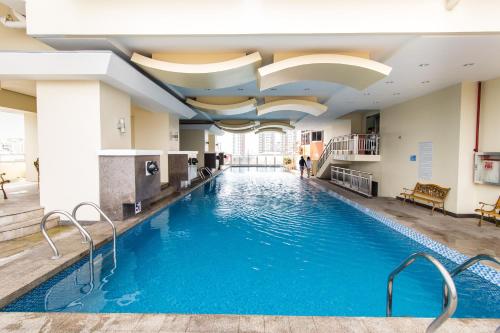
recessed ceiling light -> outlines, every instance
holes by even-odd
[[[475,65],[475,63],[471,63],[473,62],[469,63],[466,63],[462,66],[465,67],[470,67]]]
[[[392,84],[395,82],[391,80],[390,81],[386,81],[385,84]]]
[[[311,89],[309,88],[304,88],[304,91],[309,91]]]
[[[401,94],[399,92],[395,92],[394,94],[393,92],[393,96],[397,96]]]
[[[272,88],[269,90],[274,91],[278,90],[276,89],[278,88]]]
[[[431,82],[428,80],[423,81],[421,83],[423,84],[427,84]]]
[[[422,63],[417,66],[422,67],[426,67],[430,65],[427,63]]]
[[[375,104],[379,104],[381,102],[377,101],[372,102]]]
[[[362,95],[368,96],[371,94],[368,92],[366,92]]]
[[[243,89],[245,88],[239,88],[236,90],[241,91],[245,90]]]
[[[209,88],[204,89],[207,91],[208,91],[212,90]]]

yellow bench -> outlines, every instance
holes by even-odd
[[[412,200],[415,205],[415,199],[428,203],[432,204],[431,216],[432,215],[436,207],[441,208],[445,216],[446,214],[444,204],[446,198],[451,188],[445,188],[438,185],[432,184],[427,184],[417,183],[413,189],[403,188],[403,192],[400,194],[403,198],[403,205],[407,200]]]
[[[497,204],[489,204],[482,202],[478,203],[482,206],[478,209],[474,209],[476,210],[474,211],[481,214],[481,216],[477,226],[481,226],[484,215],[485,216],[494,218],[496,222],[496,226],[498,227],[500,223],[500,195],[496,203]],[[484,209],[485,206],[493,207],[493,209],[489,210]]]
[[[8,183],[11,181],[9,180],[5,180],[3,176],[5,176],[5,173],[1,173],[0,176],[0,189],[3,193],[4,200],[8,199],[7,198],[6,192],[4,188],[4,184]]]

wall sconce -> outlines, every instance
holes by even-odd
[[[117,125],[117,129],[119,130],[120,134],[125,134],[126,132],[125,120],[124,118],[120,118]]]
[[[178,141],[179,139],[179,132],[177,131],[171,131],[170,134],[170,139],[173,141]]]

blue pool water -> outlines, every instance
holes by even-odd
[[[118,238],[117,266],[114,270],[109,245],[99,250],[96,257],[95,286],[91,292],[88,283],[88,261],[82,260],[3,309],[7,311],[51,311],[96,312],[309,315],[362,316],[385,316],[387,275],[410,254],[424,250],[437,257],[450,270],[455,264],[338,199],[291,174],[272,168],[233,168]],[[396,278],[394,290],[394,316],[438,316],[441,304],[441,279],[436,270],[424,260],[411,266]],[[459,301],[455,317],[500,317],[500,288],[469,271],[456,279]]]

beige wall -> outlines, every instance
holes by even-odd
[[[481,109],[480,120],[479,143],[479,151],[486,152],[500,152],[500,132],[499,128],[500,124],[500,78],[488,81],[482,83]],[[475,203],[480,201],[494,203],[500,194],[500,186],[474,184],[475,194]]]
[[[36,39],[31,37],[27,35],[25,29],[14,29],[8,28],[0,24],[0,51],[9,50],[20,50],[24,51],[45,50],[52,50],[54,49]],[[0,3],[0,16],[4,16],[10,13],[10,11],[8,7]]]
[[[167,153],[171,146],[169,130],[170,126],[170,118],[168,113],[151,112],[135,106],[132,106],[133,139],[133,147],[136,149],[151,149],[163,151],[163,155],[160,156],[160,166],[161,182],[168,182],[168,162]]]
[[[109,132],[119,132],[116,128],[117,119],[115,117],[124,115],[130,119],[130,110],[122,109],[129,105],[129,97],[110,90],[98,81],[39,81],[37,85],[38,135],[40,163],[40,203],[47,211],[55,209],[71,210],[78,202],[89,201],[99,203],[99,172],[97,151],[103,147],[110,148],[131,148],[130,136],[118,139]],[[98,219],[98,214],[92,210],[84,208],[78,216],[83,219],[92,220]],[[103,116],[102,112],[111,112],[114,116]]]
[[[18,93],[4,89],[0,89],[0,107],[3,107],[12,109],[32,112],[36,112],[36,98],[34,97]]]
[[[206,145],[205,143],[207,139],[206,130],[192,130],[180,129],[180,150],[185,151],[198,151],[197,157],[199,162],[197,167],[204,167],[204,154],[206,150]]]
[[[99,85],[100,117],[101,149],[129,149],[131,145],[131,100],[129,95],[110,86],[101,82]],[[123,118],[125,122],[125,133],[121,133],[117,128],[118,123],[121,118]]]
[[[494,202],[500,193],[500,186],[474,184],[473,179],[473,166],[476,120],[477,82],[465,82],[382,110],[381,115],[381,162],[365,163],[360,162],[351,164],[350,168],[372,172],[375,180],[379,182],[379,195],[393,197],[399,194],[403,187],[412,187],[418,180],[418,142],[433,141],[433,179],[424,181],[452,188],[446,202],[447,210],[460,214],[471,214],[478,205],[478,201]],[[483,82],[481,110],[480,140],[479,151],[500,151],[500,133],[497,126],[500,122],[500,79]],[[410,155],[417,155],[417,163],[409,160]]]
[[[37,180],[37,172],[35,167],[33,163],[38,157],[38,144],[37,121],[37,115],[34,113],[24,112],[24,126],[25,142],[24,146],[25,156],[25,174],[26,180],[36,182]]]
[[[381,147],[382,162],[369,163],[351,163],[351,168],[374,173],[374,180],[379,181],[379,196],[386,196],[393,197],[399,194],[403,187],[411,188],[418,180],[418,159],[418,148],[419,142],[433,142],[433,160],[432,179],[423,181],[433,183],[452,188],[446,202],[448,210],[457,212],[457,182],[458,172],[457,168],[458,154],[458,135],[460,120],[460,101],[461,85],[457,85],[382,110],[380,123]],[[410,155],[417,155],[417,162],[410,161]]]

